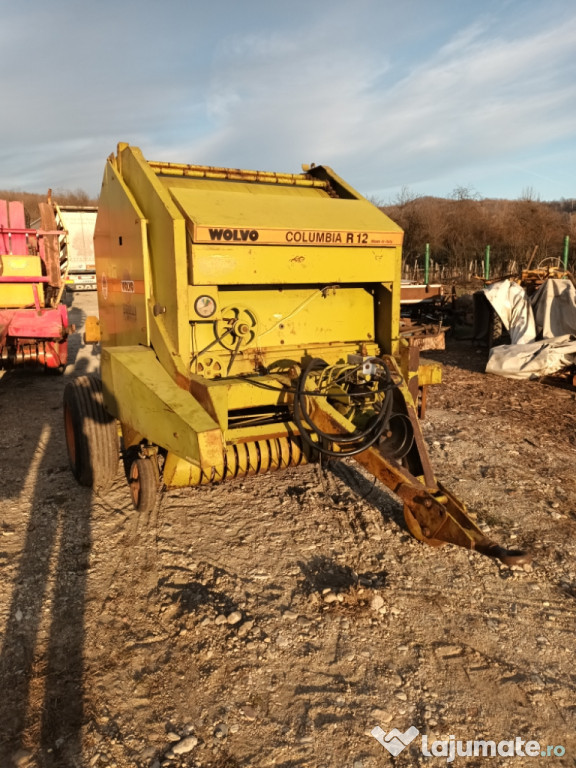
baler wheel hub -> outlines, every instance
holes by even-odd
[[[131,463],[129,474],[129,481],[130,491],[134,507],[137,511],[147,513],[151,511],[154,506],[159,485],[158,474],[158,470],[155,464],[156,459],[153,455],[152,457],[138,457]]]

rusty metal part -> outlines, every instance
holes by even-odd
[[[563,269],[561,265],[557,266],[539,266],[536,268],[523,270],[521,274],[520,283],[525,290],[528,296],[534,294],[539,287],[548,279],[570,279],[574,284],[574,277],[570,272]]]
[[[407,318],[402,318],[400,322],[400,333],[402,337],[407,339],[409,343],[420,350],[445,350],[445,335],[447,328],[438,323],[434,324],[418,324]]]
[[[57,342],[47,341],[18,341],[15,346],[5,345],[0,345],[0,369],[24,366],[42,366],[55,369],[65,365],[67,345],[66,341]]]
[[[313,187],[321,189],[326,188],[326,182],[316,179],[309,175],[247,170],[214,166],[203,166],[161,162],[149,162],[151,169],[160,176],[168,176],[217,180],[245,181],[288,186]]]
[[[49,281],[49,285],[59,289],[63,285],[63,276],[60,261],[60,250],[58,236],[54,234],[47,234],[44,239],[44,260]],[[41,218],[41,225],[43,230],[47,232],[56,232],[57,226],[53,206],[48,203],[40,202],[39,207]]]
[[[508,550],[487,538],[468,516],[465,505],[437,481],[432,482],[414,476],[394,460],[386,457],[378,450],[372,447],[354,457],[356,461],[386,485],[404,502],[407,527],[416,538],[433,546],[438,546],[443,543],[451,543],[497,559],[509,566],[530,563],[533,556],[523,550]],[[315,422],[323,429],[333,431],[350,431],[346,421],[329,404],[316,399],[312,404]],[[422,447],[416,439],[422,458]]]
[[[163,472],[163,481],[168,486],[190,486],[215,484],[242,477],[263,474],[290,467],[304,465],[317,460],[317,453],[298,436],[284,437],[251,441],[228,445],[225,452],[223,464],[204,469],[179,459],[173,454],[167,454]]]
[[[415,493],[411,494],[403,489],[398,494],[404,501],[404,515],[407,526],[412,534],[418,539],[432,546],[440,546],[446,543],[453,543],[497,559],[507,565],[519,565],[531,562],[533,556],[522,550],[509,550],[487,538],[468,516],[465,505],[453,496],[445,487],[438,483],[438,491],[426,491],[422,494]]]

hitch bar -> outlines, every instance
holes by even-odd
[[[376,447],[372,447],[354,456],[355,460],[397,495],[404,502],[404,515],[407,527],[414,537],[432,546],[440,546],[446,543],[454,544],[499,560],[509,566],[526,564],[532,562],[532,555],[524,550],[507,549],[487,538],[469,517],[465,505],[435,479],[430,470],[424,442],[413,406],[406,402],[408,415],[415,432],[415,442],[425,470],[424,482],[409,472],[394,459],[384,456]],[[324,431],[334,433],[354,432],[354,425],[329,404],[324,398],[309,398],[314,422]]]

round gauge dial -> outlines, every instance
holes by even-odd
[[[194,309],[198,316],[206,319],[212,316],[216,311],[216,303],[214,299],[207,295],[201,295],[195,300]]]

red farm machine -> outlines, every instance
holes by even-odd
[[[60,302],[65,285],[65,275],[60,255],[59,237],[62,233],[57,231],[52,207],[47,203],[40,203],[41,228],[30,228],[26,226],[25,210],[22,202],[0,200],[0,369],[28,365],[63,372],[67,361],[67,339],[70,329],[66,307]]]

